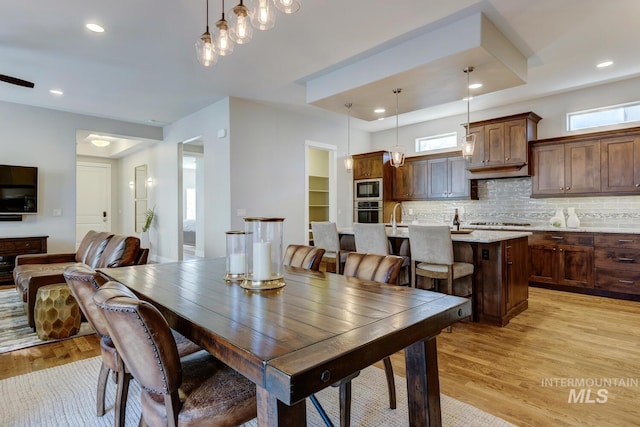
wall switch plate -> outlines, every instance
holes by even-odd
[[[62,209],[53,209],[52,215],[55,217],[59,217],[62,216]]]
[[[238,217],[242,217],[246,216],[246,209],[242,208],[238,209],[237,210],[237,215]]]

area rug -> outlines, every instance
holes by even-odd
[[[95,415],[97,375],[100,365],[100,356],[48,369],[10,378],[0,381],[0,417],[3,426],[106,426],[113,426],[113,401],[115,393],[115,383],[108,381],[107,404],[108,411],[102,418]],[[388,398],[384,371],[375,367],[368,367],[353,381],[352,426],[409,426],[407,411],[406,384],[404,378],[396,376],[397,410],[388,409]],[[513,425],[503,420],[457,400],[441,395],[443,426],[507,427]],[[330,387],[316,394],[335,425],[339,425],[338,389]],[[137,426],[140,412],[139,387],[134,380],[130,386],[126,417],[126,426]],[[308,426],[325,426],[314,407],[307,401]],[[258,422],[254,419],[243,427],[256,427]]]
[[[28,324],[26,315],[24,311],[22,300],[15,289],[4,289],[0,291],[0,354],[37,345],[50,343],[61,340],[40,340],[37,335]],[[82,322],[80,330],[77,334],[69,338],[95,333],[93,329],[87,322]]]

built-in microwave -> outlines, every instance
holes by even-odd
[[[381,177],[377,179],[370,179],[358,180],[354,181],[354,201],[378,201],[383,200],[383,181]]]

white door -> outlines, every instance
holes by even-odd
[[[111,165],[107,164],[97,163],[77,162],[76,190],[76,247],[78,247],[80,242],[89,230],[104,231],[111,231]]]

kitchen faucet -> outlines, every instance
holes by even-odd
[[[399,205],[401,209],[401,215],[402,213],[402,204],[400,203],[396,203],[393,208],[392,214],[391,216],[392,234],[396,234],[397,230],[396,210]]]

